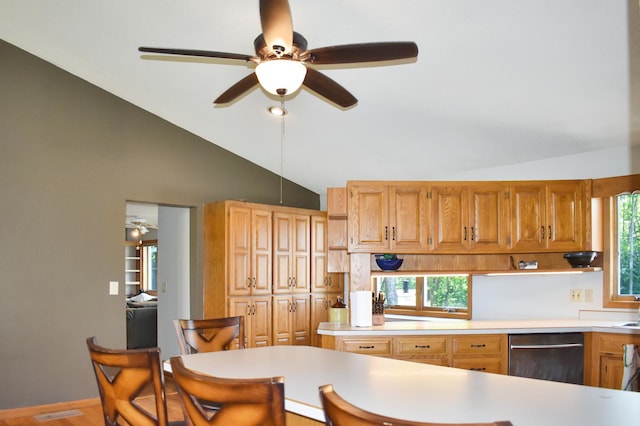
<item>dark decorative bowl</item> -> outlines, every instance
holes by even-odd
[[[394,271],[398,269],[402,264],[403,263],[403,259],[397,259],[399,258],[391,259],[386,259],[383,257],[376,257],[376,262],[379,267],[383,270],[388,271]]]
[[[589,267],[593,261],[597,256],[597,252],[593,251],[589,251],[585,252],[578,252],[568,253],[564,254],[564,257],[573,268],[584,268]]]

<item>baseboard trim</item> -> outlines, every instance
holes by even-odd
[[[59,411],[64,411],[72,409],[79,409],[102,404],[99,397],[94,398],[42,405],[0,410],[0,420],[6,420],[18,417],[24,417]]]

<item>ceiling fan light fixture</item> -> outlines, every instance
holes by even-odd
[[[287,111],[283,106],[272,106],[268,108],[268,110],[272,115],[280,117],[283,116],[287,115],[288,112]]]
[[[298,90],[301,86],[305,78],[307,70],[306,66],[302,62],[285,59],[277,59],[263,62],[257,65],[255,72],[261,86],[268,92],[272,94],[281,96],[291,94]]]

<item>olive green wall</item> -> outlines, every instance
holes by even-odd
[[[192,227],[195,271],[191,279],[192,312],[201,312],[202,264],[202,205],[210,201],[224,199],[239,199],[268,204],[279,204],[280,193],[278,176],[232,154],[0,40],[0,266],[0,409],[52,403],[98,396],[85,342],[86,337],[95,336],[105,346],[124,347],[125,339],[123,232],[126,200],[192,207]],[[319,195],[285,181],[285,205],[319,209]],[[120,296],[108,296],[108,281],[120,281]]]

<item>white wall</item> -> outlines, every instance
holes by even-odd
[[[472,301],[473,299],[472,314],[474,320],[499,319],[540,319],[579,318],[579,310],[602,310],[602,294],[603,272],[590,272],[581,274],[543,275],[527,275],[473,276]],[[569,302],[570,289],[592,290],[593,294],[593,302]]]

